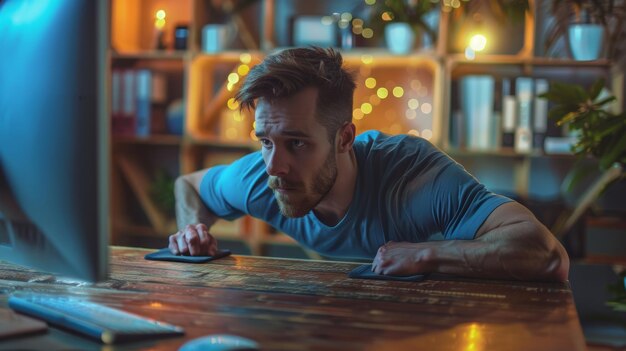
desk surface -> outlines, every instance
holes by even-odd
[[[585,350],[584,341],[571,293],[567,284],[479,280],[450,277],[434,277],[422,282],[397,282],[349,279],[346,274],[357,264],[320,261],[294,260],[241,256],[234,256],[203,264],[191,264],[149,261],[142,259],[148,250],[114,247],[111,251],[111,275],[109,280],[96,284],[84,284],[56,279],[52,276],[25,269],[0,261],[0,307],[6,308],[7,292],[33,291],[81,296],[97,302],[181,326],[186,329],[186,336],[105,347],[108,350],[174,350],[190,339],[210,334],[236,334],[256,340],[264,350],[395,350],[412,349],[437,350]],[[84,349],[100,349],[101,345],[84,338],[52,328],[49,333],[0,342],[0,349],[43,347],[48,350],[73,348]]]

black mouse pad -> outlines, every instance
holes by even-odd
[[[372,264],[367,264],[358,267],[351,271],[348,275],[350,278],[367,279],[387,280],[404,281],[420,281],[424,280],[426,276],[423,274],[412,275],[406,276],[400,276],[386,275],[378,274],[372,271]]]
[[[203,263],[207,262],[227,256],[231,254],[231,250],[218,250],[217,254],[212,256],[201,256],[179,255],[175,255],[170,252],[169,248],[164,248],[152,253],[147,254],[143,257],[147,260],[168,261],[180,262],[193,263]]]

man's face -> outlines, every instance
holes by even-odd
[[[262,155],[269,175],[268,186],[273,190],[282,214],[288,217],[302,217],[317,205],[333,186],[337,175],[337,170],[334,146],[328,139],[327,130],[315,118],[317,94],[317,88],[308,88],[293,96],[275,100],[271,102],[261,99],[257,103],[255,114],[256,126],[255,132],[262,145]]]

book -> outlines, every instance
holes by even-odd
[[[516,152],[525,154],[532,152],[532,125],[533,79],[529,77],[518,77],[516,81],[517,113],[517,126],[516,126],[514,146]]]
[[[549,82],[545,79],[536,79],[535,82],[534,105],[533,124],[533,149],[542,149],[544,145],[544,141],[548,128],[548,99],[540,98],[539,95],[548,91],[549,89]]]
[[[515,132],[517,124],[517,100],[513,90],[511,80],[505,77],[502,82],[502,101],[501,108],[502,110],[501,114],[502,126],[501,146],[507,148],[514,148]]]
[[[495,81],[494,77],[487,75],[470,75],[462,78],[461,83],[461,102],[463,114],[465,121],[465,145],[468,150],[483,151],[497,148],[493,141],[492,136],[497,124],[494,120],[494,103]]]

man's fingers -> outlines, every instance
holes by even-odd
[[[204,224],[197,224],[195,227],[197,234],[198,232],[199,240],[199,251],[203,254],[205,254],[209,252],[209,248],[211,240],[211,236],[208,232],[208,230]]]
[[[180,232],[177,233],[169,236],[169,243],[168,247],[171,253],[175,255],[178,255],[180,252],[177,243],[177,236]]]
[[[178,246],[179,254],[187,254],[189,253],[189,249],[185,237],[185,232],[180,232],[180,233],[176,238],[176,242]]]
[[[188,225],[185,229],[185,233],[184,237],[188,247],[190,255],[194,256],[202,254],[201,249],[200,241],[200,237],[195,227],[196,226]]]

